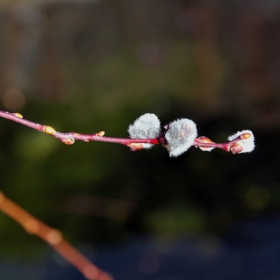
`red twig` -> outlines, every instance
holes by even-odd
[[[159,144],[157,139],[138,139],[122,138],[104,137],[105,132],[101,131],[93,134],[82,134],[74,132],[70,132],[66,133],[57,132],[54,128],[48,125],[44,125],[40,124],[24,119],[21,114],[17,113],[12,113],[0,111],[0,117],[11,120],[31,128],[50,135],[58,139],[62,142],[68,145],[74,144],[75,140],[80,140],[86,142],[92,141],[116,143],[125,145],[129,147],[132,143],[142,143]]]
[[[164,141],[159,141],[162,140],[158,138],[150,139],[138,139],[124,138],[106,137],[104,136],[105,132],[101,131],[93,134],[82,134],[74,132],[70,132],[66,133],[57,132],[52,126],[39,124],[28,120],[24,119],[22,115],[18,113],[12,113],[8,112],[0,111],[0,117],[11,120],[31,128],[50,135],[58,139],[65,144],[70,145],[74,144],[75,140],[80,140],[86,142],[92,141],[105,142],[116,143],[124,145],[128,147],[133,151],[139,150],[143,148],[141,144],[145,144],[164,145]],[[230,149],[233,153],[239,153],[238,147],[235,152],[231,149],[233,144],[243,139],[244,139],[242,135],[226,143],[216,143],[204,136],[196,138],[193,144],[194,147],[199,147],[203,150],[211,150],[211,148],[218,148],[222,149],[226,151],[230,151]]]
[[[15,203],[9,199],[0,191],[0,209],[10,217],[20,224],[28,233],[37,235],[39,237],[51,246],[74,266],[83,274],[86,279],[95,280],[113,280],[113,278],[107,273],[103,271],[93,264],[70,244],[66,241],[64,239],[62,235],[59,231],[48,226],[30,214],[22,208]]]

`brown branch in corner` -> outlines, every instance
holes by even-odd
[[[0,209],[6,214],[20,224],[28,233],[37,235],[39,237],[51,246],[74,266],[83,274],[86,279],[93,280],[114,280],[109,274],[105,272],[100,269],[84,256],[63,238],[62,234],[57,230],[50,227],[39,220],[30,214],[25,210],[19,206],[14,202],[8,198],[0,191]]]

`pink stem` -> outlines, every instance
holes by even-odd
[[[138,139],[124,138],[104,137],[102,132],[91,134],[82,134],[73,132],[63,133],[55,131],[52,127],[45,125],[39,124],[25,119],[18,113],[12,113],[0,111],[0,117],[16,122],[36,130],[49,134],[58,139],[64,143],[69,145],[73,144],[76,140],[80,140],[85,142],[94,141],[114,143],[123,144],[121,145],[129,146],[132,144],[147,144],[162,145],[157,138],[151,139]],[[239,140],[238,138],[226,143],[214,143],[216,142],[205,143],[201,141],[198,138],[194,140],[193,146],[200,147],[208,147],[219,148],[229,152],[230,149],[230,145],[235,142]]]
[[[138,139],[122,138],[106,137],[102,136],[98,133],[90,134],[82,134],[73,132],[63,133],[54,131],[53,133],[46,132],[46,128],[51,126],[39,124],[22,118],[21,114],[8,112],[0,111],[0,117],[16,122],[31,128],[51,135],[58,139],[66,144],[73,144],[76,140],[80,140],[86,142],[93,141],[106,142],[122,144],[128,146],[133,143],[146,143],[158,145],[159,143],[157,139]]]
[[[80,140],[86,142],[92,141],[105,142],[121,144],[127,146],[128,146],[133,143],[146,143],[158,145],[159,143],[157,139],[141,139],[121,138],[99,136],[98,133],[90,134],[81,134],[73,132],[67,133],[54,132],[53,136],[64,142],[63,139],[67,139]]]

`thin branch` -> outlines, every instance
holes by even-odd
[[[91,134],[83,134],[74,132],[70,132],[66,133],[57,132],[52,126],[39,124],[28,120],[23,118],[23,116],[19,113],[12,113],[8,112],[0,111],[0,117],[16,122],[31,128],[47,134],[52,136],[58,139],[66,145],[70,145],[74,144],[76,140],[87,142],[91,141],[104,142],[115,143],[124,145],[128,147],[133,151],[141,150],[145,147],[141,144],[148,144],[166,146],[167,144],[165,137],[165,131],[158,138],[144,139],[121,138],[109,137],[105,137],[105,132],[103,131]],[[251,132],[245,130],[244,133],[236,134],[236,137],[228,142],[224,143],[216,143],[209,139],[208,137],[202,136],[195,139],[192,145],[193,146],[201,148],[201,150],[206,151],[210,151],[215,148],[223,149],[225,151],[230,151],[235,154],[242,152],[243,148],[240,142],[253,136]]]
[[[109,274],[105,272],[100,269],[84,256],[63,238],[62,234],[57,230],[50,227],[39,220],[30,214],[14,202],[8,198],[0,191],[0,209],[10,217],[20,224],[28,233],[37,235],[39,237],[51,246],[74,266],[83,274],[86,279],[93,280],[114,280]]]
[[[0,111],[0,117],[16,122],[36,130],[50,135],[58,139],[65,144],[70,145],[74,144],[76,140],[80,140],[86,142],[92,141],[105,142],[116,143],[124,145],[130,147],[134,143],[148,143],[157,145],[159,144],[157,139],[138,139],[122,138],[104,137],[105,132],[101,131],[93,134],[82,134],[74,132],[70,132],[66,133],[57,132],[52,126],[39,124],[28,120],[23,118],[23,116],[19,113],[12,113],[8,112]]]

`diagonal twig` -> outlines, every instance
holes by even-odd
[[[105,272],[100,269],[89,260],[64,239],[60,231],[52,228],[42,222],[38,219],[33,216],[14,202],[8,198],[0,191],[0,210],[6,214],[20,224],[28,233],[36,235],[46,242],[52,247],[61,255],[66,259],[82,273],[86,279],[93,280],[113,280],[112,276]]]

